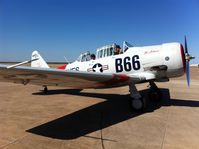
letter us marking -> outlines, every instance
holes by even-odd
[[[132,70],[132,69],[135,70],[139,70],[141,66],[140,63],[139,59],[139,55],[134,55],[132,58],[128,56],[122,59],[123,58],[119,58],[115,59],[115,68],[117,73],[124,71],[128,72]]]

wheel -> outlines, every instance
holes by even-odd
[[[159,102],[161,100],[162,96],[162,92],[158,89],[154,90],[152,88],[149,92],[149,98],[154,101]]]
[[[132,98],[131,101],[131,106],[133,110],[137,112],[141,111],[145,108],[145,104],[143,98]]]

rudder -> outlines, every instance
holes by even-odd
[[[31,60],[36,59],[38,60],[36,60],[31,62],[31,67],[36,67],[45,68],[49,68],[48,64],[46,62],[41,56],[38,51],[33,51],[32,53]]]

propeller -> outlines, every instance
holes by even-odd
[[[186,35],[184,38],[185,42],[184,40],[185,55],[186,67],[186,77],[188,88],[190,85],[190,66],[189,61],[195,58],[196,57],[191,56],[188,52],[187,44]]]

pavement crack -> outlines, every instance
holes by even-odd
[[[2,149],[10,145],[15,143],[28,136],[30,134],[27,134],[23,136],[8,143],[4,145],[0,146],[0,149]]]
[[[166,135],[168,125],[168,121],[170,112],[168,108],[167,115],[166,123],[165,128],[165,129],[162,141],[161,145],[161,149],[163,149],[165,137]]]
[[[103,135],[103,113],[101,111],[100,116],[100,135],[101,141],[102,149],[105,149]]]
[[[101,137],[98,137],[86,135],[84,137],[93,139],[97,139],[101,140]],[[114,140],[103,138],[104,141],[116,142],[118,141]]]

